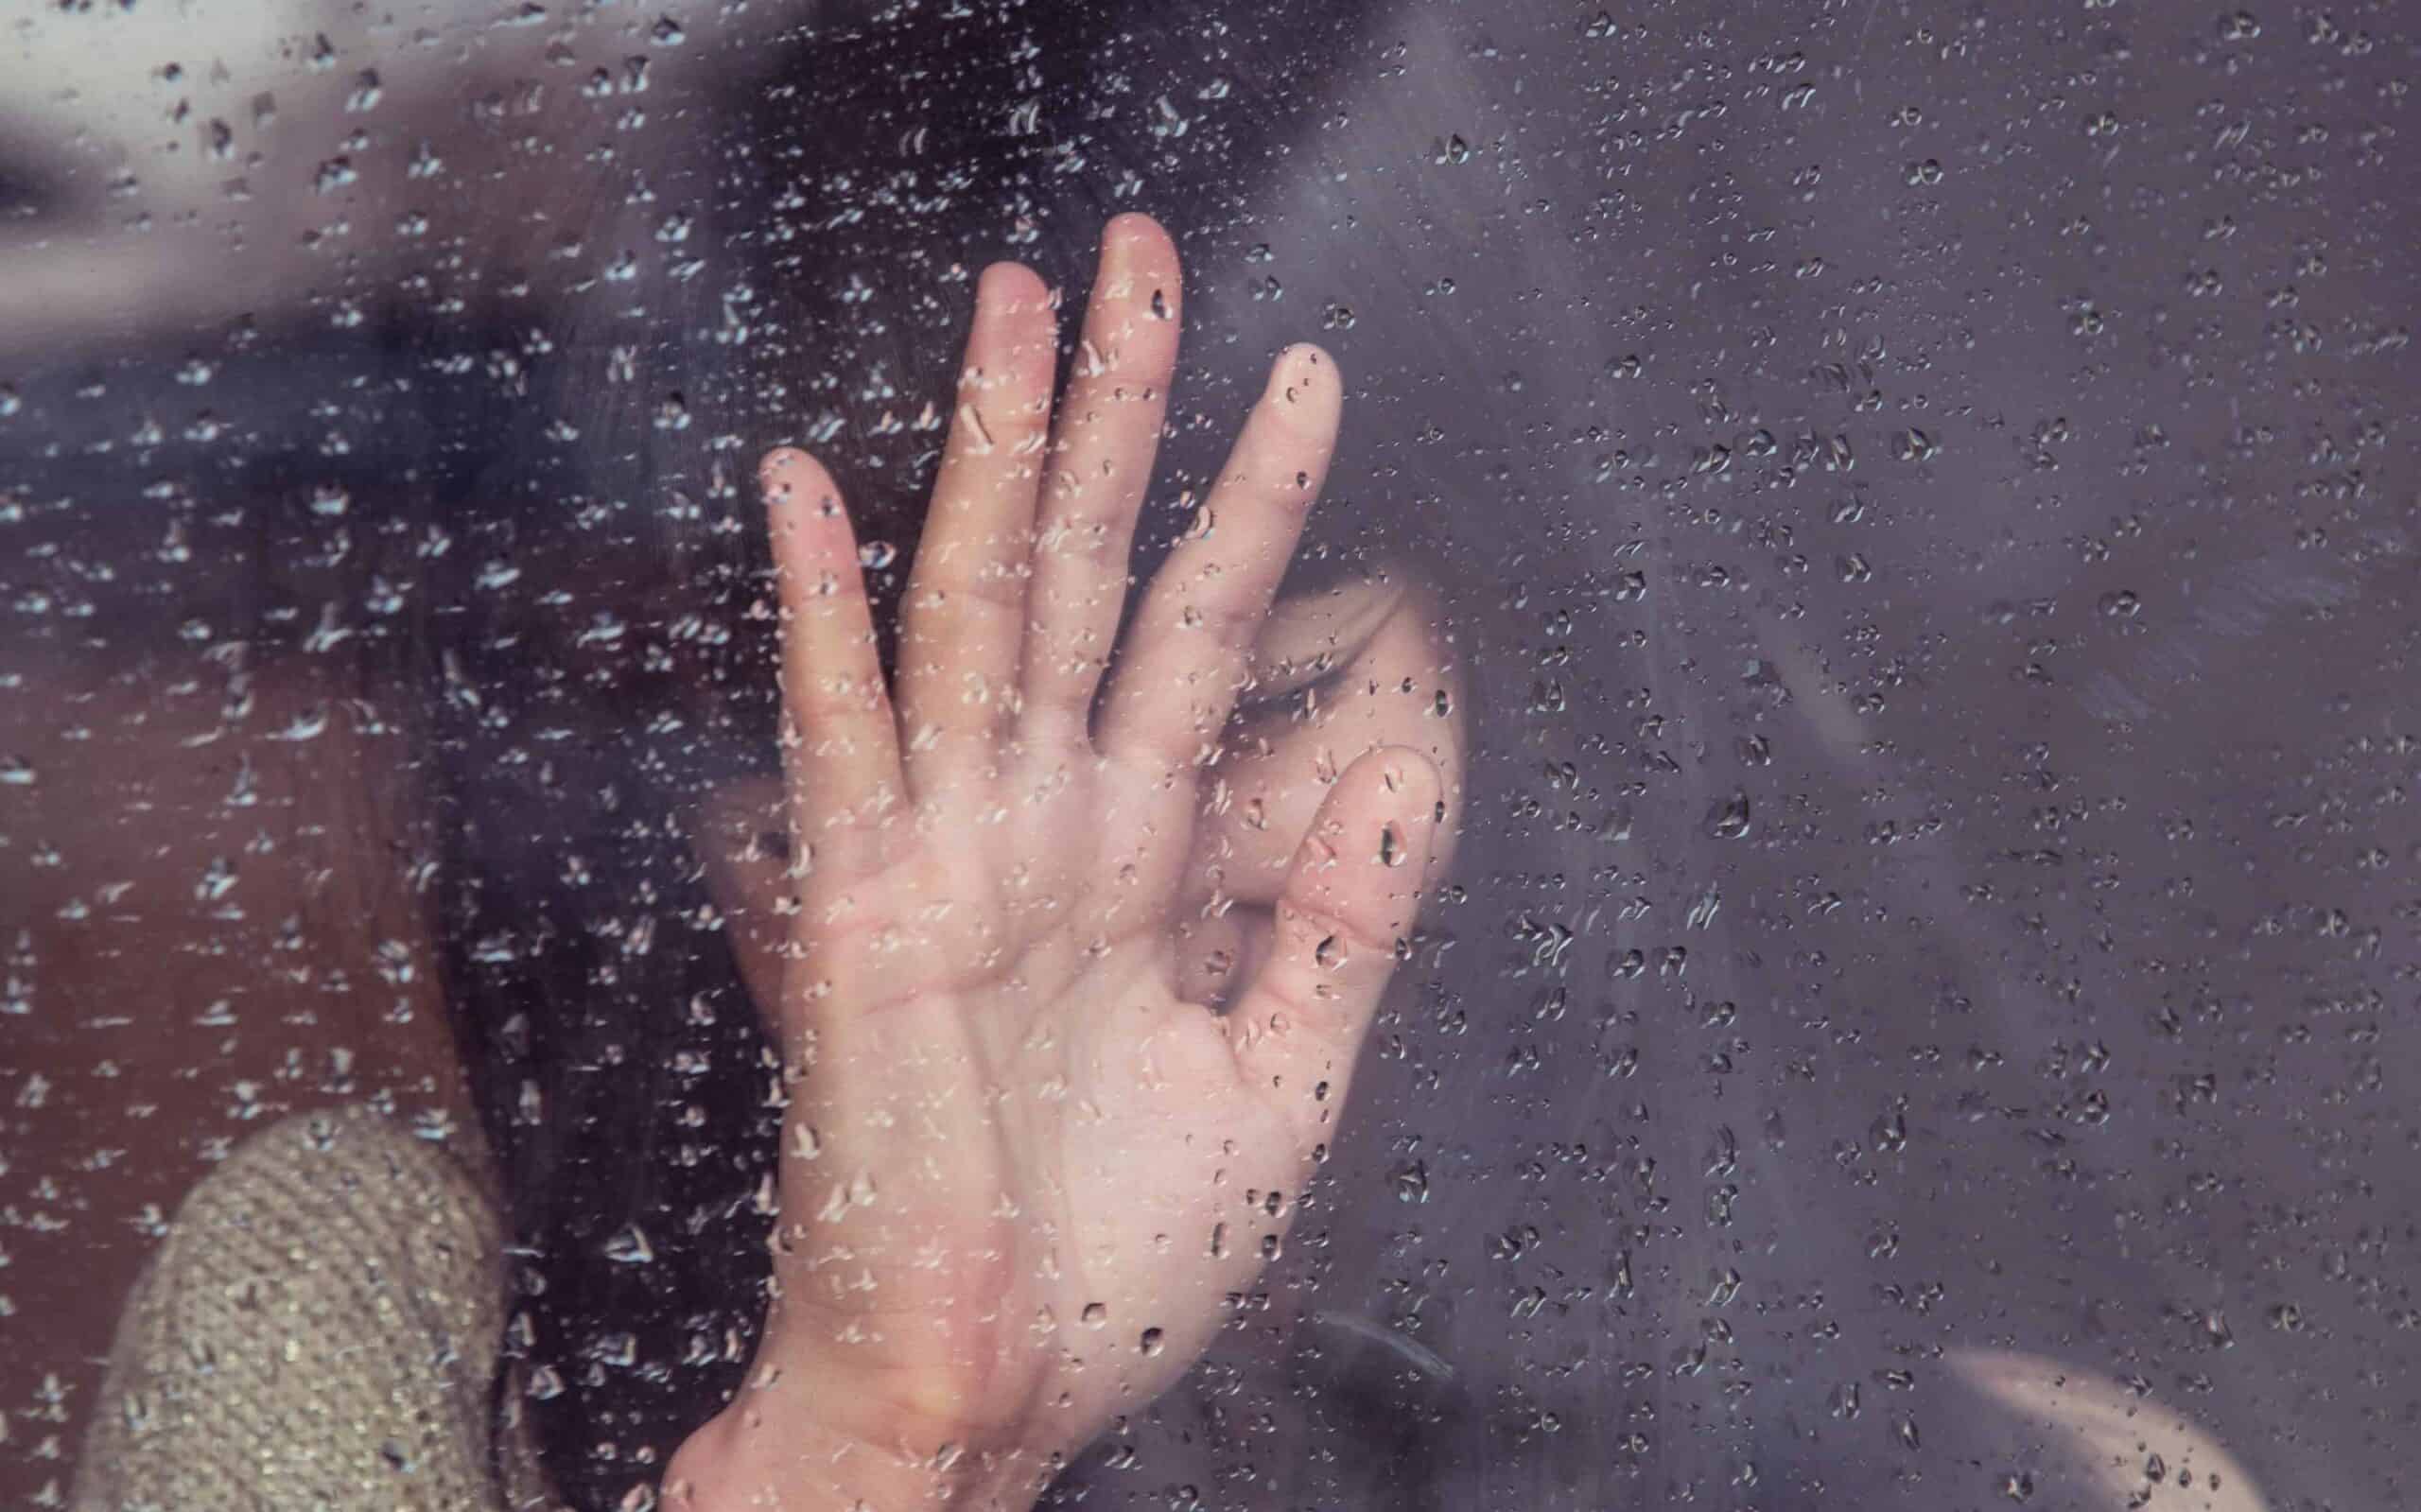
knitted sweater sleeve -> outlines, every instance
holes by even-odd
[[[495,1512],[521,1502],[507,1486],[527,1483],[510,1465],[498,1477],[493,1403],[502,1321],[501,1232],[496,1212],[476,1178],[456,1157],[367,1109],[291,1116],[251,1138],[190,1192],[125,1309],[76,1479],[76,1512],[137,1512],[152,1508],[324,1509],[328,1512]]]

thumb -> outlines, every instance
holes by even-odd
[[[1365,754],[1338,779],[1299,844],[1275,911],[1274,930],[1266,957],[1230,1016],[1239,1070],[1285,1105],[1307,1156],[1342,1104],[1358,1051],[1418,915],[1427,860],[1438,842],[1443,812],[1441,777],[1429,757],[1407,746],[1388,746]]]

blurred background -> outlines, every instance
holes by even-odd
[[[1278,346],[1316,339],[1350,378],[1347,435],[1304,575],[1412,563],[1473,674],[1468,830],[1288,1250],[1189,1384],[1102,1443],[1054,1495],[1132,1507],[2408,1506],[2417,1418],[2421,704],[2414,685],[2415,27],[2395,4],[1551,3],[931,0],[677,7],[96,3],[30,6],[0,25],[0,1488],[33,1506],[63,1496],[118,1302],[186,1187],[256,1118],[329,1100],[380,1099],[434,1138],[483,1125],[514,1192],[515,1381],[568,1500],[613,1504],[731,1387],[756,1303],[763,1122],[746,1013],[680,1014],[738,990],[674,837],[702,784],[767,760],[760,546],[740,478],[766,444],[816,446],[906,560],[977,268],[1016,255],[1076,295],[1106,217],[1147,209],[1176,233],[1192,282],[1171,452],[1146,530],[1162,547]],[[628,1222],[659,1236],[647,1266],[602,1253]]]

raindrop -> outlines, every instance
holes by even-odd
[[[1898,1153],[1906,1148],[1907,1141],[1907,1132],[1905,1115],[1895,1110],[1875,1120],[1870,1130],[1878,1150],[1884,1153]]]
[[[1709,810],[1706,823],[1707,831],[1714,839],[1736,839],[1745,836],[1751,826],[1751,800],[1745,791],[1735,791],[1731,796]]]
[[[1904,461],[1928,461],[1939,453],[1939,444],[1922,429],[1914,426],[1907,428],[1895,441],[1895,455]]]
[[[1720,889],[1716,883],[1710,881],[1703,892],[1692,904],[1685,916],[1685,927],[1692,929],[1705,929],[1710,927],[1719,911],[1721,904]]]
[[[641,1264],[653,1262],[654,1256],[652,1244],[644,1230],[635,1223],[626,1225],[605,1242],[604,1252],[607,1258],[618,1263]]]

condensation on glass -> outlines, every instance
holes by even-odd
[[[2394,4],[1482,4],[408,5],[99,3],[29,9],[0,43],[0,1486],[34,1505],[68,1484],[119,1301],[193,1181],[266,1118],[366,1099],[438,1140],[483,1121],[533,1202],[515,1217],[504,1346],[559,1485],[613,1503],[733,1386],[762,1301],[763,1052],[678,839],[700,793],[772,760],[753,457],[777,441],[815,447],[874,509],[872,566],[913,548],[974,269],[1010,255],[1079,290],[1103,219],[1144,208],[1176,232],[1189,264],[1188,352],[1145,534],[1164,549],[1272,351],[1309,337],[1337,355],[1352,397],[1305,581],[1379,565],[1426,580],[1471,680],[1467,826],[1293,1239],[1184,1387],[1121,1423],[1053,1494],[1131,1507],[2395,1506],[2413,1502],[2416,870],[2413,561],[2414,23]]]

